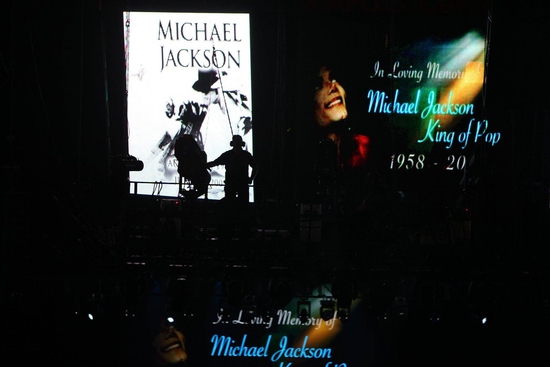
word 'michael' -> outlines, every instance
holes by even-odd
[[[158,41],[166,41],[193,42],[198,41],[242,43],[242,39],[238,32],[238,23],[223,23],[217,24],[185,22],[173,22],[169,20],[166,24],[159,20],[158,35]],[[161,72],[166,67],[201,68],[209,68],[213,66],[217,68],[227,68],[236,67],[240,68],[240,51],[232,51],[210,48],[190,48],[186,46],[173,49],[160,45],[161,56]]]
[[[225,23],[217,24],[215,23],[211,25],[205,22],[204,23],[182,22],[183,23],[169,21],[164,26],[161,20],[159,20],[158,36],[158,40],[185,41],[207,41],[230,42],[241,42],[242,40],[238,34],[237,29],[237,23]]]

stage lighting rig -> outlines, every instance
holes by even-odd
[[[129,155],[117,155],[113,157],[113,163],[116,167],[121,168],[126,171],[142,171],[144,167],[144,163],[133,156]]]
[[[335,301],[331,299],[325,299],[327,300],[322,300],[320,301],[321,305],[320,312],[321,317],[324,321],[328,321],[334,317],[335,308],[334,310],[335,305]]]

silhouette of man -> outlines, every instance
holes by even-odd
[[[240,203],[248,202],[249,196],[249,190],[248,185],[252,183],[258,172],[258,166],[256,161],[251,153],[244,149],[245,143],[240,135],[233,135],[231,143],[232,149],[223,153],[215,160],[207,163],[207,169],[219,165],[224,165],[226,170],[225,177],[225,199],[237,199]],[[252,169],[249,176],[249,168]]]
[[[249,203],[249,190],[248,186],[255,178],[258,170],[258,166],[255,159],[251,153],[244,149],[245,143],[240,135],[233,135],[231,143],[232,149],[223,153],[216,159],[206,164],[208,168],[219,165],[225,165],[225,178],[224,197],[220,202],[220,207],[222,215],[222,219],[220,223],[220,234],[222,237],[231,238],[234,231],[240,229],[241,235],[247,237],[250,233],[250,223],[248,203]]]
[[[175,155],[178,160],[178,173],[183,177],[189,180],[193,186],[193,190],[187,190],[181,189],[180,194],[184,196],[188,199],[195,199],[202,195],[206,194],[211,178],[210,174],[204,165],[206,164],[206,153],[200,149],[199,145],[191,134],[185,134],[177,139],[175,146]]]

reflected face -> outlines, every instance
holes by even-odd
[[[153,341],[154,348],[158,356],[165,362],[169,364],[174,364],[184,362],[187,360],[187,355],[185,347],[185,337],[180,331],[172,327],[163,326],[159,333],[156,336]]]
[[[315,106],[315,116],[317,123],[321,126],[327,126],[334,122],[342,120],[346,118],[348,114],[346,106],[346,96],[344,88],[335,80],[331,79],[330,75],[331,71],[324,67],[322,67],[319,72],[319,76],[321,79],[321,85],[318,86],[314,96]]]

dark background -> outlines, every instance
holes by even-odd
[[[293,2],[209,1],[195,5],[173,1],[155,2],[154,6],[142,1],[45,1],[34,4],[11,1],[2,8],[0,27],[0,95],[4,137],[2,160],[3,213],[2,270],[2,324],[10,340],[1,352],[11,366],[51,362],[70,365],[98,365],[113,353],[115,361],[127,327],[116,317],[94,327],[68,320],[71,305],[120,285],[121,279],[164,277],[169,271],[164,267],[176,253],[157,250],[165,257],[143,256],[142,249],[128,239],[126,191],[114,166],[115,157],[127,154],[121,10],[212,11],[247,11],[251,13],[254,112],[256,150],[262,171],[256,184],[268,193],[255,209],[266,215],[261,225],[289,231],[290,237],[264,245],[188,246],[179,262],[204,264],[198,282],[221,275],[223,267],[235,261],[268,263],[275,260],[291,268],[306,261],[304,253],[328,270],[345,263],[364,268],[365,284],[402,277],[403,273],[428,276],[430,285],[468,284],[482,276],[490,286],[488,293],[500,291],[492,300],[500,305],[501,323],[488,332],[453,324],[451,328],[422,329],[416,325],[397,331],[414,339],[424,329],[416,343],[408,344],[380,325],[380,347],[387,352],[372,364],[423,365],[481,360],[491,364],[496,357],[517,362],[547,357],[542,344],[549,339],[543,326],[548,324],[548,260],[549,162],[548,59],[546,47],[550,34],[542,1],[524,2],[500,1],[495,3],[430,1],[393,2],[396,17],[427,17],[454,12],[458,20],[485,6],[490,37],[485,95],[488,117],[499,127],[504,139],[496,149],[478,149],[474,169],[480,180],[471,194],[471,237],[463,244],[449,249],[422,243],[385,252],[376,257],[343,255],[329,243],[300,244],[296,227],[300,188],[292,179],[305,168],[293,163],[303,147],[293,104],[284,93],[294,86],[288,76],[296,72],[291,41],[302,14],[320,14],[391,13],[392,5],[375,1],[354,2],[304,1]],[[128,267],[128,257],[139,255],[146,268]],[[158,210],[158,198],[140,205]],[[404,4],[417,11],[398,13]]]

